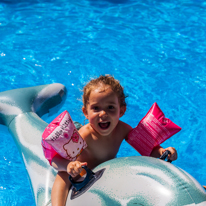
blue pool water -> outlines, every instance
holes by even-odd
[[[121,82],[127,95],[127,111],[122,120],[135,127],[154,102],[156,101],[167,117],[182,127],[182,131],[172,137],[164,143],[162,147],[174,146],[178,152],[178,160],[172,163],[185,170],[192,175],[202,184],[206,184],[206,163],[205,157],[206,117],[206,43],[205,39],[206,13],[206,3],[202,0],[142,0],[138,1],[132,0],[32,0],[23,0],[17,1],[5,0],[0,2],[0,91],[45,84],[56,82],[63,83],[67,88],[69,92],[66,102],[59,113],[67,109],[74,120],[84,123],[84,118],[81,109],[82,104],[81,99],[83,85],[92,78],[104,74],[111,74]],[[0,141],[0,205],[14,206],[19,205],[35,205],[24,165],[12,138],[8,132],[1,130]],[[136,151],[124,142],[121,147],[118,156],[139,155]],[[53,117],[44,120],[49,122]]]

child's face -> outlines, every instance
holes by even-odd
[[[110,135],[117,125],[119,121],[119,119],[124,113],[126,109],[126,107],[120,107],[119,101],[117,96],[115,92],[109,87],[111,86],[103,85],[99,87],[98,87],[91,91],[89,98],[89,102],[87,104],[86,108],[83,108],[83,111],[86,117],[89,121],[93,129],[101,135],[106,136]]]

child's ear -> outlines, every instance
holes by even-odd
[[[86,118],[88,119],[88,114],[86,109],[83,105],[82,110]]]
[[[120,116],[121,118],[124,114],[126,110],[126,106],[121,106],[120,109]]]

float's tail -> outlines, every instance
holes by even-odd
[[[60,84],[48,84],[50,85],[45,85],[26,88],[18,89],[11,90],[0,93],[0,124],[7,126],[14,139],[22,157],[27,170],[32,187],[35,200],[37,206],[49,205],[50,199],[50,195],[52,186],[56,173],[49,164],[45,158],[41,146],[41,137],[43,132],[45,128],[48,124],[41,119],[40,117],[47,113],[51,114],[58,109],[60,105],[64,102],[66,95],[66,89],[64,85]]]
[[[44,85],[26,88],[16,89],[3,92],[0,93],[0,124],[2,124],[8,126],[13,119],[20,114],[28,112],[32,112],[36,113],[40,117],[47,113],[51,113],[51,111],[62,103],[65,98],[66,90],[65,86],[61,84],[56,83],[54,84]]]

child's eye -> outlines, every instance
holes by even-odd
[[[98,111],[99,107],[96,106],[94,107],[93,108],[94,111]]]
[[[109,106],[108,108],[110,109],[114,109],[114,106]]]

